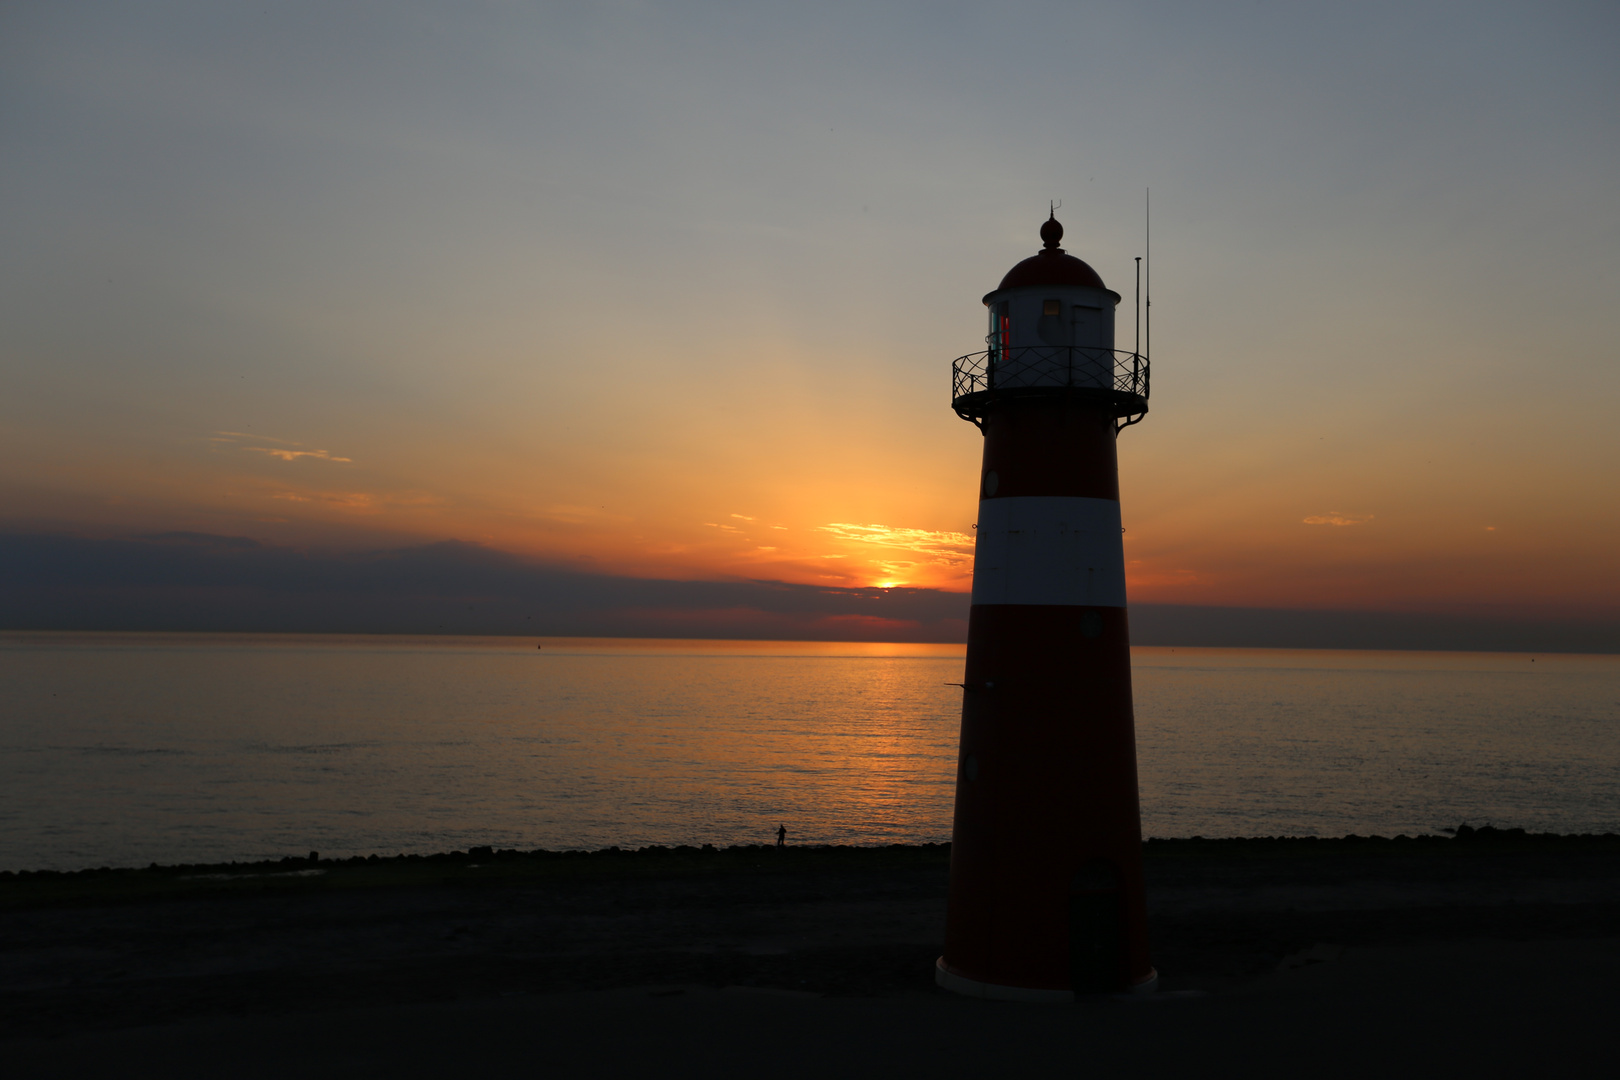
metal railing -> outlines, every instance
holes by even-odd
[[[1048,393],[1055,390],[1100,397],[1113,402],[1122,427],[1139,421],[1148,408],[1150,366],[1147,357],[1135,352],[1076,346],[1047,346],[1042,345],[989,350],[962,356],[953,361],[953,407],[960,416],[978,424],[986,410],[1005,397]]]

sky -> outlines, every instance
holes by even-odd
[[[1152,412],[1118,442],[1131,604],[1606,623],[1620,621],[1620,366],[1620,65],[1620,8],[1600,3],[775,4],[13,3],[0,20],[0,531],[38,547],[222,536],[333,565],[376,552],[467,551],[594,580],[778,584],[845,597],[968,589],[981,436],[949,409],[950,360],[983,347],[983,294],[1027,254],[1053,200],[1066,243],[1124,297],[1118,345],[1129,348],[1133,275],[1151,189]]]

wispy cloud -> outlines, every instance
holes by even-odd
[[[878,524],[831,523],[819,527],[821,531],[827,532],[842,540],[900,549],[927,556],[929,561],[937,565],[955,565],[970,561],[973,557],[974,539],[970,535],[953,532],[894,527]]]
[[[309,458],[340,463],[352,463],[352,459],[333,455],[327,450],[296,450],[280,448],[247,446],[242,448],[250,451],[264,453],[270,456],[286,461],[294,461],[301,458]]]
[[[335,455],[325,449],[302,449],[303,443],[261,435],[228,431],[217,431],[207,440],[212,443],[234,445],[247,451],[261,453],[289,462],[304,458],[340,463],[352,463],[352,459]],[[277,444],[273,446],[242,445],[240,441],[246,439]]]
[[[1302,523],[1309,525],[1351,526],[1367,523],[1373,520],[1374,515],[1348,515],[1335,511],[1331,511],[1326,514],[1309,516],[1302,519]]]
[[[426,493],[409,491],[401,492],[305,491],[283,490],[271,493],[270,497],[277,500],[309,504],[325,504],[353,510],[380,510],[399,507],[441,506],[444,500]]]
[[[272,497],[295,502],[320,502],[352,508],[369,508],[388,500],[380,499],[378,496],[362,492],[329,492],[306,495],[290,492],[281,492]]]

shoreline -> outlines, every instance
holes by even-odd
[[[474,864],[503,877],[526,871],[611,872],[616,869],[726,869],[730,860],[766,857],[790,860],[778,869],[796,865],[792,860],[873,860],[885,862],[948,857],[952,845],[947,841],[938,843],[850,845],[837,844],[739,845],[649,845],[638,848],[500,849],[488,845],[428,854],[408,853],[322,857],[318,853],[257,860],[88,867],[72,870],[38,869],[0,870],[0,898],[7,887],[26,882],[153,881],[222,881],[234,878],[315,877],[310,871],[373,870],[412,868],[431,869]],[[1541,851],[1612,850],[1620,854],[1620,833],[1533,833],[1521,828],[1474,827],[1464,824],[1443,833],[1327,837],[1289,836],[1146,838],[1143,842],[1144,859],[1213,855],[1255,857],[1448,853],[1489,849],[1493,851]]]

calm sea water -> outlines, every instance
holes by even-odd
[[[948,840],[960,699],[961,647],[857,644],[568,640],[460,639],[213,635],[89,635],[0,633],[0,868],[55,868],[257,858],[320,851],[326,855],[437,851],[480,844],[520,848],[769,841],[782,823],[796,842],[872,844]],[[1566,832],[1620,831],[1620,657],[1144,648],[1133,653],[1144,832],[1152,836],[1416,834],[1465,821]]]

